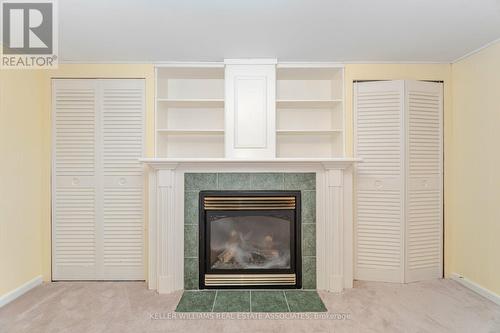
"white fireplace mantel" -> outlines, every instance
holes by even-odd
[[[149,288],[156,290],[160,293],[167,293],[184,289],[184,238],[184,173],[194,172],[316,172],[316,227],[317,289],[339,292],[346,288],[351,288],[353,280],[353,211],[352,206],[353,184],[353,165],[361,160],[354,158],[285,158],[261,159],[192,158],[145,158],[140,160],[149,167],[149,270],[148,274]]]

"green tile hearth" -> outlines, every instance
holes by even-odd
[[[289,311],[285,296],[283,291],[256,291],[251,293],[251,308],[252,312],[289,312]]]
[[[214,301],[216,296],[216,291],[185,291],[182,296],[176,309],[176,312],[211,312],[213,308]]]
[[[326,308],[324,304],[316,291],[285,291],[285,296],[291,312],[327,312]]]
[[[215,301],[213,312],[250,312],[250,291],[218,291]]]
[[[182,296],[176,309],[177,312],[257,312],[262,313],[285,312],[326,312],[327,310],[325,306],[317,292],[313,290],[309,291],[303,290],[202,290],[185,291]]]

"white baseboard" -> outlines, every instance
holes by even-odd
[[[32,289],[41,284],[43,280],[41,275],[40,275],[27,282],[15,289],[5,294],[0,296],[0,307],[2,307],[7,304],[11,302],[25,293]]]
[[[450,278],[471,290],[484,297],[499,305],[500,305],[500,295],[497,294],[492,291],[489,290],[470,280],[457,273],[451,273]]]

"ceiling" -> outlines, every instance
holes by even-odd
[[[74,0],[58,1],[59,11],[59,49],[61,61],[138,62],[184,61],[221,61],[225,58],[277,58],[281,61],[387,62],[451,62],[474,50],[500,38],[500,0],[267,0]]]

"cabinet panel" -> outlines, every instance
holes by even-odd
[[[238,64],[227,64],[225,70],[225,150],[227,158],[274,158],[276,153],[276,69],[274,64],[256,64],[252,65]]]
[[[234,148],[266,148],[267,142],[267,84],[266,76],[259,77],[255,76],[250,77],[246,76],[236,76],[234,79],[234,89],[235,93],[234,102]]]

